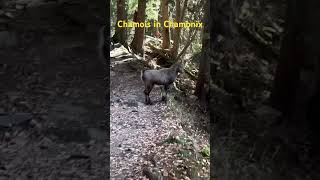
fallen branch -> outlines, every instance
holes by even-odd
[[[188,71],[190,70],[184,69],[185,73],[194,81],[198,80],[197,79],[197,77],[193,74],[191,73],[193,72]]]
[[[153,44],[148,44],[148,45],[153,52],[154,53],[161,56],[161,57],[167,59],[165,60],[169,60],[170,58],[169,53],[170,55],[170,51],[168,49],[164,49],[158,48],[152,45]]]
[[[177,60],[179,60],[179,59],[183,54],[184,56],[184,54],[188,48],[194,40],[196,36],[197,32],[195,29],[194,32],[192,36],[188,41],[186,44],[186,45],[177,57]]]

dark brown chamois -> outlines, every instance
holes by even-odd
[[[145,70],[141,71],[141,78],[144,83],[145,87],[144,93],[145,95],[145,103],[147,104],[151,104],[151,101],[149,95],[155,84],[156,85],[162,85],[164,89],[165,93],[166,94],[162,94],[162,100],[165,101],[167,100],[167,92],[169,88],[169,87],[175,80],[178,74],[183,72],[183,67],[182,63],[175,63],[177,64],[173,64],[170,68],[165,68],[157,70]]]

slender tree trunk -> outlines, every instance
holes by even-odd
[[[112,39],[117,43],[118,42],[125,46],[127,46],[127,41],[126,43],[127,37],[127,35],[126,28],[120,28],[117,26],[117,22],[120,21],[125,21],[127,20],[126,13],[126,8],[125,0],[117,0],[117,20],[116,24],[115,33]]]
[[[190,36],[187,42],[186,42],[185,46],[179,54],[176,59],[179,60],[184,54],[190,45],[191,45],[195,38],[197,34],[197,30],[194,30],[192,35],[191,31],[189,32],[191,33],[189,33],[191,37]]]
[[[209,0],[206,0],[204,20],[204,26],[202,40],[202,54],[200,60],[199,70],[195,93],[201,100],[202,101],[204,101],[207,93],[205,88],[205,84],[207,84],[209,88],[210,78],[210,60],[207,53],[210,49],[210,35],[209,30],[210,32],[209,19]]]
[[[172,56],[175,60],[178,54],[178,52],[180,41],[180,36],[181,28],[177,27],[178,28],[174,28],[173,44],[173,48],[171,50]],[[176,18],[175,20],[177,23],[181,22],[181,13],[180,0],[176,0]]]
[[[131,44],[131,46],[134,52],[142,54],[144,54],[143,47],[144,35],[145,31],[144,29],[146,28],[137,27],[136,29],[135,27],[135,32],[133,40]],[[145,14],[146,4],[146,0],[139,0],[138,3],[137,20],[137,22],[145,22]]]
[[[184,18],[186,11],[188,3],[188,0],[184,0],[184,4],[182,9],[181,16],[180,20],[183,21],[184,19]]]
[[[162,36],[163,37],[162,46],[163,49],[169,49],[170,47],[170,41],[169,32],[169,28],[164,27],[161,29],[163,29]],[[162,3],[162,20],[163,22],[169,19],[168,4],[168,0],[163,0]],[[161,25],[163,26],[163,24]]]
[[[160,22],[161,26],[162,27],[157,27],[157,29],[159,33],[162,32],[163,20],[162,16],[162,12],[163,6],[162,8],[163,4],[163,1],[161,0],[160,3],[158,15],[158,22]]]
[[[294,19],[296,11],[296,2],[292,1],[292,3],[288,2],[287,19],[287,25],[285,34],[282,42],[280,54],[280,61],[277,66],[275,78],[274,83],[274,88],[271,96],[271,100],[274,106],[275,107],[283,112],[288,112],[290,106],[292,102],[289,102],[292,100],[299,76],[299,70],[300,62],[302,55],[301,49],[296,46],[300,45],[294,40],[297,33],[295,29],[295,19]]]

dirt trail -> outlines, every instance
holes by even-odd
[[[167,104],[161,101],[161,91],[160,87],[155,86],[150,95],[153,105],[144,105],[144,85],[140,78],[140,71],[144,69],[142,61],[137,59],[130,54],[122,47],[111,50],[111,68],[110,77],[111,85],[110,100],[111,104],[110,109],[111,116],[110,123],[110,151],[111,179],[143,179],[143,175],[142,171],[147,167],[152,167],[150,171],[156,174],[157,177],[166,176],[171,173],[171,179],[181,179],[175,175],[175,168],[180,167],[188,167],[189,174],[187,175],[192,178],[192,170],[195,166],[193,165],[179,164],[188,161],[202,161],[201,155],[198,154],[201,148],[204,144],[208,144],[208,136],[204,137],[204,133],[196,133],[196,129],[195,120],[201,124],[203,119],[207,118],[207,115],[197,112],[195,107],[191,107],[187,108],[186,104],[194,104],[194,99],[192,103],[188,102],[189,98],[185,97],[178,99],[179,95],[174,95],[173,86],[169,91],[169,99]],[[192,158],[187,155],[186,159],[181,158],[181,152],[193,154],[195,158]],[[165,144],[168,139],[173,138],[174,143]],[[203,172],[199,177],[205,177],[209,172]],[[206,164],[204,170],[210,166]],[[185,176],[183,179],[189,179]],[[195,172],[200,172],[196,169]]]
[[[127,54],[110,59],[112,64],[114,65],[111,71],[111,98],[111,119],[110,123],[111,131],[110,139],[111,169],[111,178],[117,179],[121,179],[137,177],[137,174],[140,170],[141,163],[143,160],[143,155],[145,155],[149,148],[153,146],[159,134],[163,134],[165,130],[164,123],[164,112],[166,108],[164,103],[160,102],[160,90],[156,87],[152,92],[151,97],[155,105],[148,106],[144,105],[143,84],[140,79],[140,72],[136,68],[139,64],[138,60],[123,62],[131,58],[129,53]]]

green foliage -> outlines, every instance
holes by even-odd
[[[186,158],[191,157],[192,153],[191,151],[185,150],[180,150],[178,154],[178,156],[183,157],[181,158]]]
[[[201,153],[204,158],[205,157],[210,157],[210,147],[206,146],[201,150]]]
[[[158,16],[160,8],[160,1],[158,0],[150,0],[147,2],[146,13],[146,20],[149,21],[154,20],[158,20]]]
[[[164,143],[171,144],[179,144],[183,145],[186,144],[186,140],[184,139],[180,139],[179,137],[175,137],[171,135],[164,141]]]
[[[138,0],[129,0],[128,3],[128,8],[127,12],[130,17],[132,17],[134,13],[138,8]]]
[[[158,15],[160,6],[160,1],[158,0],[150,0],[147,2],[146,11],[146,21],[156,20],[158,19]],[[128,7],[127,11],[128,15],[128,19],[131,20],[133,19],[133,15],[134,13],[138,8],[138,0],[130,0],[126,3],[128,3]]]
[[[192,47],[193,47],[193,51],[195,51],[192,53],[196,54],[200,53],[202,49],[202,44],[199,43],[201,42],[195,42]]]

